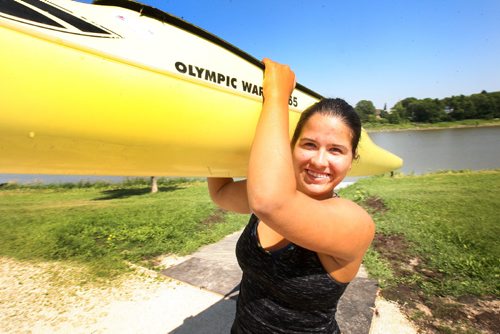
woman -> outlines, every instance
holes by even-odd
[[[370,216],[358,205],[335,194],[334,189],[348,173],[355,155],[361,129],[360,121],[351,106],[339,99],[322,100],[302,113],[290,145],[288,130],[288,100],[295,86],[295,76],[289,67],[264,58],[265,70],[263,87],[264,101],[251,150],[247,180],[235,182],[230,178],[208,178],[210,197],[220,208],[242,213],[253,213],[237,244],[236,252],[243,274],[232,333],[340,333],[335,317],[337,302],[348,284],[355,276],[374,235],[374,225]]]

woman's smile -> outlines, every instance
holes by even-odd
[[[328,173],[316,172],[309,169],[304,170],[306,171],[307,175],[311,177],[314,180],[324,180],[330,178],[331,174]]]

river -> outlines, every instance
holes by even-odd
[[[441,170],[459,170],[468,169],[475,170],[500,168],[500,127],[480,127],[476,128],[461,128],[430,130],[382,132],[369,133],[375,143],[403,158],[404,164],[400,171],[406,174],[411,173],[419,174]]]
[[[404,164],[400,171],[405,174],[419,174],[441,170],[459,170],[468,169],[475,170],[500,168],[500,127],[480,127],[476,128],[462,128],[431,130],[379,132],[369,133],[372,140],[380,146],[403,158]],[[0,174],[0,183],[15,181],[20,183],[35,182],[53,183],[87,181],[96,181],[121,182],[125,177],[99,176],[75,176]],[[347,178],[346,181],[353,181],[358,178]]]

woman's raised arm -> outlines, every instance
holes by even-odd
[[[247,184],[250,210],[256,214],[263,222],[288,240],[308,249],[331,256],[343,263],[360,262],[373,237],[374,225],[366,211],[354,203],[345,199],[333,198],[318,200],[298,190],[296,175],[290,144],[288,129],[288,100],[295,84],[295,76],[289,67],[265,59],[264,92],[264,102],[251,151]],[[331,143],[334,150],[326,149],[322,143],[324,134],[329,138],[337,138],[331,133],[336,133],[337,127],[319,133],[318,138],[313,131],[311,137],[296,145],[304,145],[304,150],[319,150],[316,157],[319,161],[311,160],[310,164],[317,166],[304,168],[305,180],[299,180],[303,183],[313,178],[335,174],[335,163],[325,166],[325,170],[319,170],[323,160],[337,158],[336,143]],[[351,163],[342,167],[345,173]],[[324,126],[325,122],[319,122],[317,127]]]

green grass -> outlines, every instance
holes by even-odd
[[[127,261],[144,264],[157,255],[173,253],[183,255],[194,251],[202,245],[214,242],[226,235],[241,228],[247,220],[246,216],[226,213],[216,209],[208,197],[206,182],[179,179],[181,180],[159,182],[160,192],[155,194],[149,194],[149,187],[146,182],[131,180],[119,185],[103,184],[84,184],[79,186],[61,185],[33,185],[29,186],[9,185],[0,189],[0,255],[25,260],[66,260],[80,263],[89,267],[97,276],[107,276],[121,273],[127,270]]]
[[[415,256],[440,278],[435,280],[415,277],[419,285],[429,294],[460,296],[467,294],[480,295],[499,295],[500,281],[500,171],[493,171],[450,173],[438,173],[419,176],[380,177],[364,179],[344,191],[342,195],[355,199],[361,203],[370,196],[381,198],[387,210],[374,213],[378,234],[389,235],[402,235],[408,243],[410,255]]]
[[[487,171],[442,172],[418,176],[401,175],[366,178],[341,191],[341,196],[352,199],[364,206],[372,213],[377,226],[376,237],[364,261],[370,275],[378,279],[385,297],[399,301],[410,310],[408,315],[422,327],[428,327],[439,333],[474,333],[489,323],[494,325],[496,317],[489,303],[498,299],[500,292],[500,170]],[[59,260],[80,264],[98,276],[108,277],[128,271],[127,261],[147,266],[156,255],[173,253],[182,255],[193,252],[202,245],[215,242],[224,236],[243,227],[249,216],[226,213],[216,209],[209,199],[206,182],[186,179],[160,180],[160,193],[150,194],[147,180],[133,180],[117,185],[102,183],[95,184],[37,185],[22,186],[11,184],[0,186],[0,255],[22,260]],[[426,316],[414,306],[418,303],[427,305],[433,313],[432,317]],[[476,310],[470,313],[467,308]]]
[[[342,196],[353,199],[372,212],[376,225],[376,237],[364,261],[370,276],[378,279],[385,297],[398,301],[405,306],[410,317],[422,327],[426,327],[437,333],[474,333],[487,327],[494,332],[495,315],[487,303],[500,297],[500,170],[473,172],[445,172],[416,176],[374,177],[361,180],[341,192]],[[416,308],[416,304],[426,304],[432,311],[434,316],[428,317]],[[450,307],[461,312],[446,312]],[[488,316],[491,322],[485,322]]]
[[[0,255],[29,260],[72,260],[97,268],[101,274],[126,268],[125,261],[141,263],[161,254],[171,253],[184,254],[192,252],[202,245],[213,242],[242,227],[248,218],[244,215],[221,213],[209,200],[205,182],[194,180],[180,179],[176,180],[160,180],[160,193],[150,194],[147,182],[143,180],[129,180],[122,184],[115,185],[102,183],[93,184],[39,185],[7,185],[0,188]],[[434,273],[431,277],[414,273],[409,277],[392,271],[387,260],[373,246],[364,259],[369,271],[380,280],[381,284],[389,286],[408,281],[419,286],[426,293],[436,295],[498,295],[500,278],[500,226],[498,222],[500,190],[500,171],[482,172],[441,173],[418,176],[377,177],[360,180],[354,185],[342,191],[342,195],[361,203],[370,197],[381,197],[387,210],[374,213],[378,235],[402,235],[408,246],[407,257],[417,257],[421,264]]]
[[[427,123],[420,123],[406,122],[398,124],[393,124],[381,122],[364,122],[363,127],[369,132],[384,131],[407,130],[432,129],[446,128],[467,127],[490,126],[500,126],[500,119],[493,119],[489,120],[483,119],[466,119],[468,120],[454,121],[445,122]]]

